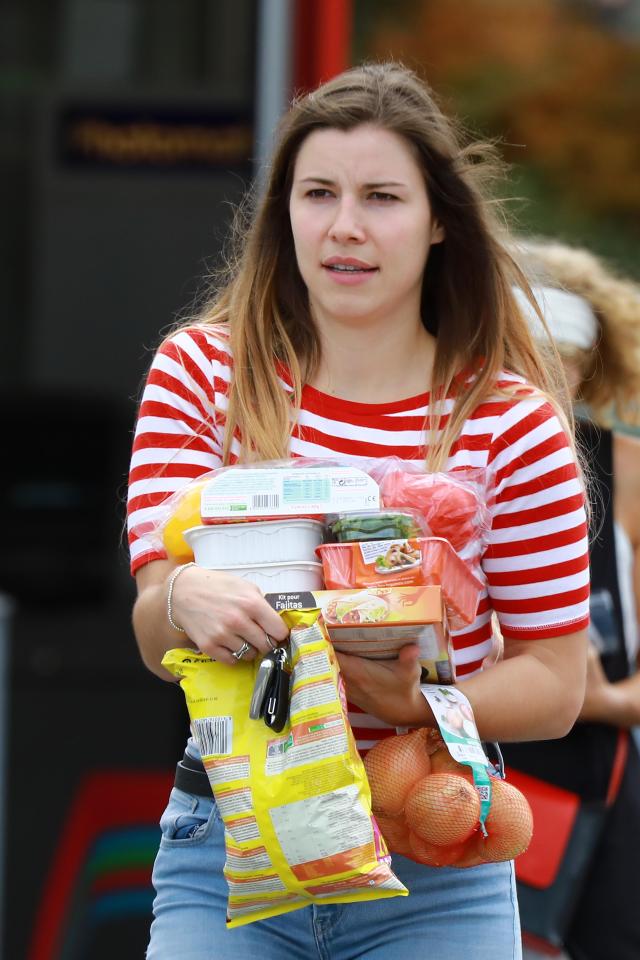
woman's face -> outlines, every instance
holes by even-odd
[[[430,247],[444,238],[444,232],[432,216],[423,176],[408,142],[396,134],[367,123],[346,131],[330,128],[314,131],[303,141],[295,164],[290,203],[290,216],[298,267],[308,290],[315,321],[357,322],[378,319],[419,321],[422,280]]]

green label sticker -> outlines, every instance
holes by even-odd
[[[480,800],[480,826],[486,837],[485,821],[489,811],[491,802],[491,779],[488,772],[489,762],[479,737],[471,706],[466,696],[457,687],[442,687],[429,684],[420,687],[434,714],[444,741],[452,757],[458,762],[468,765],[472,770],[474,785],[478,792]]]

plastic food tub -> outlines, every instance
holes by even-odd
[[[304,561],[254,564],[224,565],[199,564],[212,569],[216,569],[249,580],[262,589],[265,593],[276,592],[297,592],[323,590],[322,564],[318,562]]]
[[[327,525],[331,539],[341,543],[347,543],[421,536],[429,531],[417,511],[411,510],[402,511],[393,509],[356,513],[352,512],[338,514],[328,521]]]
[[[323,542],[323,524],[316,520],[297,518],[275,520],[195,526],[184,531],[184,537],[194,553],[195,562],[202,566],[213,568],[232,565],[275,563],[297,561],[316,561],[315,548]]]

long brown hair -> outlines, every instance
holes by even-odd
[[[319,338],[310,313],[307,291],[298,270],[289,216],[289,201],[295,162],[301,144],[312,131],[322,128],[346,130],[370,123],[403,137],[412,147],[424,177],[434,216],[444,228],[445,241],[432,248],[423,280],[423,322],[437,338],[431,396],[444,399],[461,369],[474,368],[475,376],[469,389],[460,392],[446,427],[438,436],[438,404],[426,426],[429,433],[428,467],[440,470],[465,420],[482,399],[494,392],[499,372],[506,367],[552,398],[562,395],[557,407],[566,424],[571,415],[561,370],[542,362],[514,299],[511,286],[519,284],[537,309],[526,279],[507,249],[496,201],[486,191],[500,163],[493,147],[466,141],[457,124],[441,112],[428,86],[412,71],[397,63],[367,64],[342,73],[312,92],[296,99],[280,123],[264,191],[237,225],[240,242],[226,279],[200,317],[201,324],[227,324],[235,363],[227,414],[224,459],[228,463],[233,432],[241,435],[244,460],[286,458],[295,410],[300,406],[302,386],[314,375],[320,356]],[[286,393],[278,377],[277,360],[289,371],[294,392]]]

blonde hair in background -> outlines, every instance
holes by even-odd
[[[289,199],[296,156],[303,141],[314,130],[325,128],[347,130],[370,123],[403,137],[411,146],[424,177],[433,214],[445,229],[445,241],[432,248],[425,272],[422,300],[423,320],[437,341],[431,392],[436,401],[428,424],[428,469],[441,470],[465,420],[483,399],[496,392],[495,381],[503,368],[521,375],[553,403],[571,439],[573,435],[571,406],[559,357],[542,358],[518,309],[511,287],[520,286],[538,314],[539,309],[525,276],[509,251],[500,205],[488,192],[503,167],[493,146],[468,141],[455,122],[443,115],[427,85],[412,71],[397,63],[367,64],[342,73],[313,92],[297,98],[280,123],[262,196],[248,198],[236,217],[235,242],[228,265],[198,321],[203,325],[227,324],[234,358],[234,372],[226,420],[224,462],[229,463],[232,435],[240,436],[244,461],[286,457],[303,386],[312,378],[320,357],[319,340],[310,311],[307,292],[297,267],[289,216]],[[462,369],[475,371],[472,383],[456,394],[454,409],[442,433],[438,434],[439,410]],[[288,369],[294,389],[289,396],[278,378],[278,362]]]
[[[640,425],[640,285],[619,275],[600,258],[586,249],[568,245],[555,240],[536,239],[532,240],[519,240],[518,244],[528,271],[533,271],[543,283],[559,287],[588,301],[597,319],[599,330],[598,342],[592,351],[573,349],[563,350],[562,344],[556,344],[561,354],[566,353],[569,359],[575,359],[581,364],[581,381],[579,387],[579,398],[587,404],[594,420],[603,426],[611,426],[615,418],[630,425]]]

